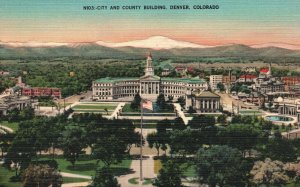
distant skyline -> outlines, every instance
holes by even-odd
[[[221,45],[234,43],[249,45],[269,43],[284,43],[300,45],[300,1],[296,0],[289,0],[285,1],[279,0],[246,0],[242,1],[232,0],[161,0],[115,0],[111,1],[105,0],[50,0],[46,1],[36,0],[0,0],[1,7],[0,16],[0,41],[5,42],[27,42],[31,41],[44,42],[93,42],[97,41],[114,42],[123,42],[148,38],[152,36],[163,36],[178,40],[190,42],[202,45]],[[117,5],[121,6],[126,5],[164,5],[168,6],[171,5],[190,5],[191,10],[124,10],[114,11],[106,10],[84,11],[82,6],[89,5]],[[217,10],[193,10],[191,5],[202,5],[205,4],[216,4],[221,7]]]

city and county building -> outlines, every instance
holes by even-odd
[[[23,96],[7,96],[0,98],[0,116],[8,115],[7,114],[7,112],[14,109],[22,110],[27,107],[30,107],[31,105],[31,99],[29,97]]]
[[[216,90],[217,88],[218,83],[222,83],[223,81],[223,75],[210,75],[209,80],[210,78],[210,86],[212,90]]]
[[[193,91],[190,91],[186,96],[186,109],[190,109],[188,108],[191,107],[199,113],[215,113],[220,112],[220,96],[214,93],[209,91],[204,91],[197,90]]]
[[[159,94],[163,94],[166,97],[172,96],[174,99],[178,99],[180,97],[185,97],[186,92],[190,90],[207,90],[208,88],[207,82],[205,80],[198,77],[192,78],[177,78],[159,77],[154,74],[154,69],[152,63],[152,57],[150,53],[147,58],[145,71],[145,75],[141,77],[121,78],[113,78],[109,77],[103,78],[93,81],[92,87],[93,93],[92,98],[95,100],[113,100],[117,99],[124,100],[132,100],[136,94],[140,94],[142,98],[145,98],[151,100],[155,100]]]

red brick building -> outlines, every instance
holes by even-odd
[[[282,77],[281,79],[285,85],[285,90],[288,91],[289,91],[291,86],[297,85],[300,84],[300,77],[298,76],[284,76],[286,77]]]
[[[31,88],[23,88],[22,93],[22,95],[34,97],[45,96],[59,98],[61,98],[61,89],[57,88],[44,88],[38,87],[35,87]]]

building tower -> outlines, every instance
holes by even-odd
[[[152,56],[150,52],[147,57],[146,65],[145,72],[145,76],[154,76],[154,69],[152,65]]]

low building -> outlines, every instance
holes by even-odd
[[[273,78],[268,78],[268,79],[264,81],[259,84],[256,85],[256,87],[257,91],[261,93],[284,92],[285,89],[284,84],[279,78],[271,77]]]
[[[282,82],[285,84],[285,91],[290,91],[295,85],[299,85],[300,83],[300,77],[298,76],[286,76],[281,78]]]
[[[210,75],[209,80],[210,78],[210,86],[212,90],[216,90],[217,88],[218,83],[222,83],[223,81],[223,75]]]
[[[22,93],[22,95],[26,96],[35,97],[48,97],[61,98],[61,89],[57,88],[51,88],[35,87],[30,87],[26,88],[23,88]]]
[[[7,96],[0,98],[0,116],[4,116],[7,115],[7,112],[14,109],[22,110],[27,107],[30,107],[31,105],[31,101],[30,97],[22,96]]]
[[[236,76],[234,75],[225,75],[224,77],[223,75],[222,83],[226,85],[233,83],[236,81]]]
[[[244,83],[254,83],[256,81],[257,77],[256,75],[251,75],[245,74],[247,75],[241,75],[237,81],[237,82]]]
[[[202,91],[198,90],[191,92],[191,91],[187,93],[186,98],[186,108],[188,111],[189,107],[191,107],[199,113],[216,113],[220,111],[220,96],[212,92],[208,91]]]

